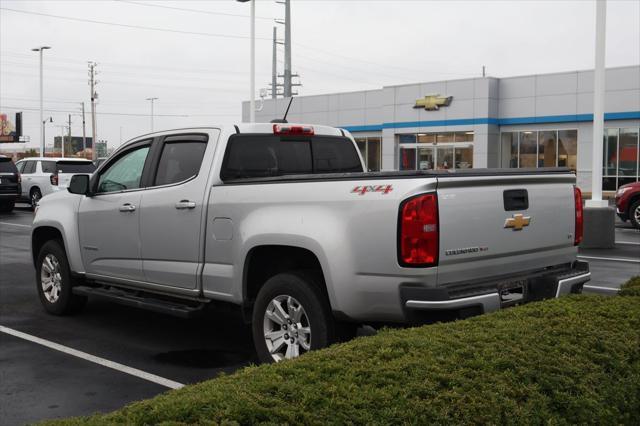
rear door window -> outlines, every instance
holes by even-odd
[[[58,161],[56,164],[57,171],[60,173],[66,173],[70,174],[75,173],[93,173],[96,168],[94,164],[90,161]]]
[[[362,172],[362,167],[355,147],[349,138],[342,137],[318,136],[303,138],[298,138],[287,136],[265,135],[235,135],[230,138],[222,169],[221,178],[226,180],[302,174]]]
[[[23,174],[31,174],[35,173],[36,163],[36,161],[26,161],[25,164]]]
[[[172,184],[185,181],[197,175],[199,172],[207,145],[205,140],[186,140],[181,138],[178,141],[167,138],[164,143],[157,170],[154,182],[155,186]]]
[[[56,173],[56,162],[54,161],[42,161],[41,164],[42,171],[45,173]]]
[[[18,173],[17,169],[15,165],[10,158],[0,158],[0,173]]]

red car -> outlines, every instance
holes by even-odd
[[[624,221],[630,220],[631,223],[635,228],[640,229],[640,182],[634,182],[621,186],[616,193],[615,202],[616,202],[617,212],[618,216]]]

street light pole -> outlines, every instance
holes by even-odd
[[[152,97],[150,98],[146,98],[146,100],[150,101],[151,112],[150,117],[150,127],[152,133],[154,130],[154,101],[158,99],[157,97]]]
[[[595,59],[594,82],[594,100],[592,162],[592,199],[587,201],[586,206],[591,207],[608,207],[608,202],[602,199],[602,182],[604,123],[605,83],[605,57],[606,35],[606,0],[596,0],[596,44]]]
[[[41,46],[30,50],[34,51],[39,52],[39,61],[40,89],[40,121],[42,124],[41,132],[40,155],[42,158],[45,154],[45,137],[43,105],[43,51],[52,48],[49,46]]]

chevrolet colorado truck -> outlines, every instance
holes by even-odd
[[[257,354],[264,363],[289,359],[352,334],[356,324],[421,323],[446,316],[463,317],[485,313],[516,304],[579,292],[590,277],[588,264],[576,260],[577,246],[582,237],[582,198],[573,173],[566,169],[469,169],[465,170],[365,172],[357,146],[349,132],[332,127],[288,124],[243,124],[158,132],[134,138],[120,148],[91,175],[73,175],[68,191],[55,193],[41,200],[35,213],[31,239],[39,298],[47,311],[58,316],[79,311],[89,297],[100,297],[124,304],[185,317],[210,309],[238,306],[252,329]]]

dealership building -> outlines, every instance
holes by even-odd
[[[565,166],[577,171],[579,186],[586,192],[591,191],[593,96],[593,70],[501,78],[487,77],[387,86],[374,90],[295,97],[287,118],[290,123],[320,124],[340,127],[350,131],[356,140],[369,170],[451,169],[496,167],[503,168]],[[640,147],[640,65],[606,69],[606,81],[603,189],[611,192],[621,185],[639,179]],[[257,101],[256,122],[266,122],[283,116],[289,100],[280,98]],[[243,102],[243,121],[249,121],[249,102]]]

